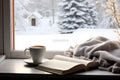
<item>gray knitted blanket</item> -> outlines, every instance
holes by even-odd
[[[88,40],[81,44],[74,46],[76,47],[71,47],[66,51],[65,52],[66,55],[71,57],[84,58],[91,59],[95,61],[98,61],[99,63],[99,67],[97,68],[101,70],[105,70],[115,73],[120,73],[120,42],[116,41],[113,41],[108,39],[104,37],[98,36],[99,37],[95,37]]]

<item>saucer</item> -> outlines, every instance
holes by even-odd
[[[29,65],[34,66],[40,65],[38,64],[33,63],[33,60],[31,59],[26,59],[23,61]]]
[[[28,64],[30,66],[36,66],[47,61],[49,61],[49,59],[43,59],[41,63],[37,64],[33,63],[33,62],[32,58],[28,59],[25,59],[24,62]]]

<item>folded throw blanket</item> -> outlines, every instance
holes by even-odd
[[[81,44],[79,44],[74,47],[70,46],[70,48],[66,51],[65,52],[66,55],[71,57],[84,58],[82,57],[98,61],[100,65],[99,66],[98,68],[101,70],[105,70],[115,73],[120,73],[120,42],[118,41],[113,41],[101,36],[99,36],[97,37],[91,38],[83,43]]]

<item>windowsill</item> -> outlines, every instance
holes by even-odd
[[[120,77],[120,74],[114,74],[110,72],[105,71],[95,70],[84,72],[74,74],[63,76],[52,75],[51,73],[46,72],[38,70],[33,67],[29,67],[25,66],[26,64],[24,61],[24,59],[6,59],[0,63],[0,77],[5,78],[12,78],[16,77],[18,78],[24,76],[23,79],[24,77],[31,78],[45,78],[43,79],[50,78],[55,78],[56,76],[58,77],[71,78],[75,77],[73,78],[83,78],[87,77],[85,78],[89,77],[94,78],[107,77],[105,78],[116,77],[114,78]]]

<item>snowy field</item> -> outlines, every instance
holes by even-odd
[[[23,50],[27,47],[34,45],[45,45],[47,48],[47,50],[65,50],[69,48],[69,46],[75,46],[76,44],[80,44],[92,37],[101,36],[105,37],[111,40],[117,40],[118,38],[116,32],[115,34],[113,29],[80,29],[76,30],[73,34],[36,34],[38,33],[31,34],[30,35],[30,31],[27,31],[23,34],[16,33],[15,40],[15,49],[18,50]],[[29,34],[27,34],[28,32]]]

